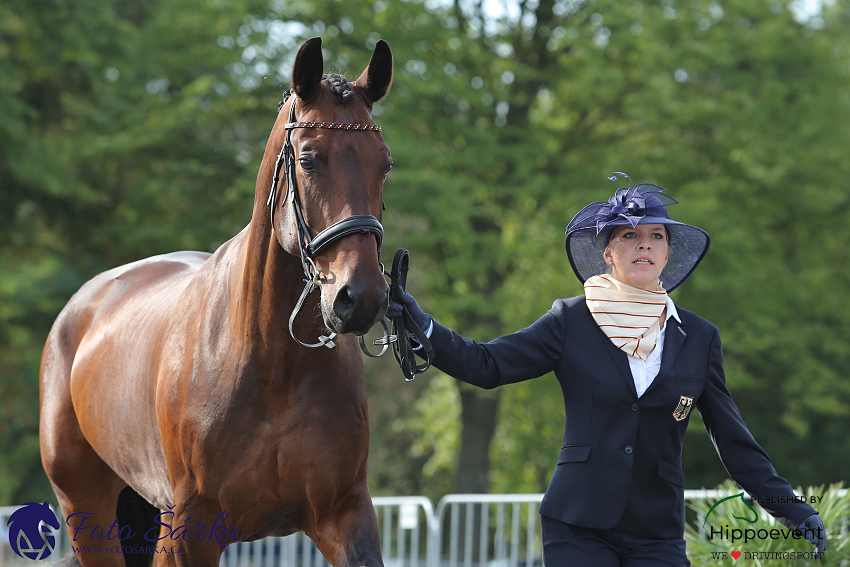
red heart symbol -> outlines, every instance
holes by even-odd
[[[733,551],[729,554],[736,560],[741,556],[742,552],[740,551]]]

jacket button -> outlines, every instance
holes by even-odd
[[[639,410],[639,405],[636,403],[635,403],[631,405],[631,407],[632,411],[636,411],[635,412]]]
[[[627,454],[631,454],[633,453],[633,449],[632,446],[626,446],[624,449],[625,453]]]

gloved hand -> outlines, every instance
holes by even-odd
[[[397,286],[391,289],[389,300],[389,305],[385,316],[390,319],[401,316],[403,307],[407,309],[413,320],[422,331],[426,333],[432,322],[432,317],[428,314],[423,312],[413,296],[409,294],[401,288]],[[401,297],[402,303],[396,302],[395,297]]]
[[[827,549],[826,534],[824,525],[819,515],[815,513],[806,518],[797,528],[801,531],[805,539],[816,546],[816,553],[818,558]]]

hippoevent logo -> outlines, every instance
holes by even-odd
[[[107,527],[97,521],[96,514],[84,512],[72,513],[64,520],[72,539],[71,548],[75,553],[172,554],[184,553],[182,543],[193,539],[199,541],[215,541],[223,548],[246,537],[246,532],[239,532],[237,526],[225,524],[229,513],[223,510],[209,527],[198,519],[193,526],[189,524],[190,516],[184,524],[172,525],[171,520],[175,516],[170,506],[168,511],[161,512],[154,517],[155,526],[141,534],[147,545],[123,545],[121,541],[137,538],[138,533],[129,526],[119,524],[117,518]],[[53,530],[60,530],[60,523],[46,501],[44,504],[27,503],[10,515],[8,522],[11,548],[19,557],[35,560],[48,558],[55,548],[56,540]],[[81,538],[96,545],[79,545]]]
[[[9,540],[11,549],[19,556],[26,559],[39,560],[49,557],[55,546],[55,537],[52,530],[59,530],[60,525],[55,515],[47,502],[41,504],[29,502],[10,515],[7,524],[9,531]]]
[[[710,540],[733,545],[758,541],[764,543],[770,540],[807,539],[811,536],[822,537],[821,528],[811,529],[759,528],[755,525],[761,520],[758,511],[743,497],[746,493],[742,492],[717,501],[709,510],[702,525],[702,530]],[[742,557],[746,559],[816,559],[820,557],[813,551],[745,551],[735,550],[728,552],[718,552],[712,553],[714,559],[726,559],[730,556],[736,560]],[[741,504],[747,509],[744,516],[731,514],[732,518],[744,521],[754,526],[750,528],[734,527],[728,524],[717,527],[710,525],[706,528],[712,513],[720,504],[739,498]],[[755,502],[762,504],[779,503],[819,503],[823,497],[814,495],[808,497],[795,495],[764,498],[754,498]]]

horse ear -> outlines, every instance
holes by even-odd
[[[376,45],[369,64],[354,84],[363,90],[372,103],[379,102],[389,91],[393,76],[393,59],[391,50],[387,42],[383,40],[379,40]]]
[[[323,70],[323,60],[321,46],[322,42],[320,37],[313,37],[304,42],[296,56],[292,74],[293,88],[297,96],[306,102],[310,101],[319,93]]]

